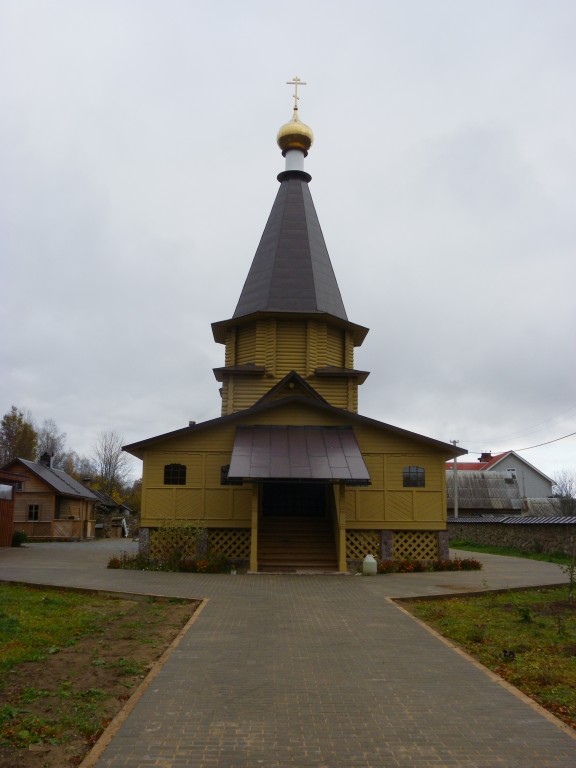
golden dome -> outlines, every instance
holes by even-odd
[[[278,132],[277,137],[277,143],[281,150],[284,156],[287,151],[295,149],[302,151],[305,157],[313,142],[314,138],[311,128],[299,120],[298,109],[295,108],[292,120],[281,127]]]

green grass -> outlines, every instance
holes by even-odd
[[[175,605],[164,602],[149,602],[122,600],[81,593],[32,588],[14,585],[0,585],[0,746],[5,750],[23,750],[33,744],[77,746],[80,736],[84,746],[72,748],[84,749],[91,745],[149,668],[158,655],[157,646],[164,647],[194,611],[187,600]]]
[[[509,556],[554,563],[561,565],[569,565],[571,562],[571,557],[560,553],[536,553],[528,552],[509,547],[504,547],[480,544],[463,540],[461,541],[450,541],[450,548],[457,550]]]
[[[576,727],[576,602],[568,600],[568,586],[559,588],[502,593],[490,593],[479,596],[441,600],[413,601],[406,606],[410,611],[471,654],[483,664],[526,693],[573,727]]]
[[[31,661],[40,661],[61,648],[73,645],[81,637],[89,633],[101,632],[101,624],[108,612],[110,601],[106,599],[75,593],[45,592],[18,586],[0,587],[0,647],[2,651],[0,658],[0,688],[7,672],[16,665]]]

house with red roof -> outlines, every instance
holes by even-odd
[[[482,453],[476,462],[457,462],[458,494],[458,508],[460,514],[500,513],[509,514],[535,514],[536,508],[539,514],[554,514],[555,506],[549,501],[552,496],[554,481],[513,450],[493,455],[488,452]],[[446,462],[447,478],[448,510],[454,510],[454,462]]]

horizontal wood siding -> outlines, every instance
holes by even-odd
[[[21,522],[28,521],[28,509],[29,505],[39,505],[39,522],[43,521],[46,522],[54,519],[55,505],[55,497],[54,493],[43,492],[39,491],[20,493],[15,494],[14,511],[14,522]],[[39,484],[45,487],[45,484]]]
[[[425,471],[425,486],[421,488],[410,489],[416,492],[424,493],[431,489],[442,489],[442,481],[445,477],[445,462],[444,458],[433,454],[430,456],[420,453],[408,454],[397,456],[389,456],[386,461],[386,465],[388,480],[388,487],[392,489],[403,489],[403,469],[408,466],[417,466],[422,467]]]
[[[323,351],[326,345],[326,327],[325,323],[320,323],[310,320],[307,324],[307,341],[305,375],[310,376],[319,365],[322,365],[321,361],[324,356]]]
[[[236,336],[236,351],[235,364],[240,365],[256,362],[256,326],[252,324],[238,328]]]
[[[267,367],[267,350],[271,341],[273,345],[275,329],[271,327],[271,320],[260,320],[256,323],[255,332],[255,350],[254,361],[256,365]],[[267,374],[272,372],[267,370]]]
[[[149,526],[200,521],[212,527],[250,526],[252,486],[220,486],[220,467],[229,464],[237,426],[241,424],[324,426],[339,426],[351,424],[345,414],[323,412],[299,403],[286,403],[271,412],[255,413],[232,424],[224,424],[174,437],[147,451],[144,459],[142,525]],[[448,455],[414,436],[401,434],[366,423],[354,423],[353,428],[373,483],[366,487],[345,487],[341,499],[341,509],[345,514],[347,528],[403,530],[444,530],[446,501],[444,463]],[[187,468],[186,486],[163,486],[164,464],[183,463]],[[403,488],[402,468],[411,465],[422,466],[426,474],[425,488]]]
[[[20,475],[24,475],[26,479],[23,482],[23,491],[15,490],[14,496],[16,497],[20,496],[24,491],[25,493],[32,492],[47,492],[54,493],[50,485],[45,482],[32,473],[28,468],[19,464],[16,470]]]
[[[447,456],[433,447],[429,448],[417,439],[373,428],[369,425],[358,425],[354,427],[356,436],[371,476],[372,484],[366,487],[346,488],[343,506],[346,513],[347,526],[369,529],[374,526],[394,530],[441,530],[445,528],[446,515],[445,476],[444,463]],[[425,470],[426,484],[424,488],[403,488],[403,467],[411,465],[422,466]]]
[[[344,364],[346,368],[353,369],[354,367],[354,345],[352,333],[350,331],[346,331],[345,336],[345,353]]]
[[[305,321],[290,321],[284,320],[277,323],[276,353],[276,376],[281,378],[293,370],[295,370],[302,375],[306,376],[306,352],[307,340],[306,325]]]
[[[146,454],[144,462],[141,525],[147,527],[163,525],[194,523],[215,524],[221,527],[250,523],[250,508],[251,486],[224,486],[220,484],[222,466],[230,463],[236,425],[203,431],[186,439],[176,438],[170,441],[170,450],[151,451]],[[186,486],[163,486],[164,466],[169,463],[181,463],[187,467]]]
[[[349,405],[348,380],[344,377],[340,378],[329,378],[312,377],[309,382],[316,391],[333,406],[341,409],[350,410]]]
[[[261,397],[269,391],[273,384],[269,379],[264,378],[246,377],[239,376],[234,379],[233,394],[231,401],[228,402],[228,413],[232,413],[249,408],[255,404]]]
[[[327,327],[326,342],[323,352],[319,361],[320,366],[324,365],[328,366],[345,367],[345,333],[341,328]]]
[[[183,464],[186,468],[186,486],[195,487],[199,487],[202,481],[203,472],[202,467],[203,458],[201,454],[191,454],[183,455],[181,451],[172,451],[150,454],[154,457],[147,467],[147,481],[149,486],[164,486],[164,466],[171,464]]]
[[[225,353],[225,366],[233,366],[236,362],[236,328],[228,328],[226,332]]]

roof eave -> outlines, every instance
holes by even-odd
[[[244,326],[261,319],[275,318],[298,319],[326,319],[331,325],[348,330],[352,333],[353,341],[355,347],[361,346],[370,329],[328,313],[320,311],[316,312],[297,312],[277,311],[271,310],[260,311],[226,320],[213,322],[211,326],[215,343],[226,344],[226,331],[231,328]]]

